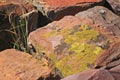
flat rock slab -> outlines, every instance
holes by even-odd
[[[66,15],[73,15],[80,11],[86,10],[87,9],[93,6],[97,3],[97,5],[100,5],[98,3],[101,3],[105,1],[103,0],[68,0],[70,1],[66,0],[34,0],[33,3],[38,9],[38,10],[48,17],[50,20],[57,20],[65,16]]]
[[[97,66],[103,66],[115,59],[119,57],[115,57],[118,56],[119,56],[119,36],[120,32],[118,28],[120,27],[119,24],[120,17],[116,15],[104,7],[98,6],[96,7],[95,7],[79,13],[74,16],[67,16],[58,21],[55,21],[42,28],[40,28],[30,33],[28,40],[29,44],[32,44],[36,50],[39,54],[44,53],[51,58],[52,58],[53,61],[57,62],[55,66],[59,67],[60,71],[63,71],[64,76],[79,72],[89,68],[99,54],[100,52],[101,54],[101,49],[107,52],[103,53],[102,57],[99,57],[95,64]],[[89,47],[89,49],[87,49],[88,44],[94,45],[94,48]],[[114,50],[110,53],[109,52],[110,52],[113,46],[111,46],[117,44],[117,46],[114,46]],[[92,41],[91,36],[97,37],[98,38]],[[90,28],[83,26],[81,26],[87,24]],[[80,55],[76,55],[75,53],[81,53]],[[87,55],[85,56],[83,55],[82,54],[83,53]],[[42,55],[35,55],[37,57]],[[85,31],[87,30],[84,35],[84,29]],[[94,32],[88,32],[92,30]],[[71,56],[69,58],[69,54],[73,56]],[[80,64],[85,64],[81,66]],[[89,54],[89,51],[90,51],[91,54]],[[82,55],[83,56],[85,57],[83,59]],[[88,37],[87,35],[89,35],[89,39]],[[112,58],[111,57],[113,55],[114,55]],[[110,54],[110,58],[109,55],[109,53]],[[83,27],[85,28],[80,28]],[[98,34],[99,36],[96,35]],[[88,53],[85,52],[87,52],[88,50]],[[67,63],[67,67],[66,65]]]
[[[97,69],[99,70],[95,69],[90,69],[92,70],[89,70],[82,72],[79,74],[72,75],[67,77],[63,79],[60,80],[115,80],[113,76],[106,70],[102,69]]]
[[[83,23],[92,24],[94,27],[95,28],[101,32],[103,34],[110,38],[110,42],[112,41],[113,44],[110,43],[111,45],[109,49],[107,51],[97,58],[98,60],[96,61],[96,65],[102,66],[107,64],[111,62],[120,58],[119,56],[120,56],[119,52],[120,48],[120,28],[119,30],[120,26],[120,17],[113,13],[109,10],[102,7],[95,7],[91,9],[89,9],[87,10],[79,13],[74,16],[78,17],[81,21]],[[113,65],[113,62],[110,66],[109,64],[109,68],[111,65],[111,67],[118,64],[119,60],[117,63],[116,61]]]
[[[0,52],[0,80],[37,80],[41,77],[48,77],[50,75],[51,71],[52,70],[46,67],[44,67],[40,64],[39,63],[39,62],[30,55],[26,53],[18,51],[14,49],[10,49]]]
[[[24,4],[28,1],[26,0],[1,0],[0,3],[4,3],[6,2],[13,3],[17,3]]]

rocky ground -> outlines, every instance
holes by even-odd
[[[0,0],[0,80],[120,80],[120,0]]]

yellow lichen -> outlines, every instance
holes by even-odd
[[[67,76],[69,75],[78,73],[89,68],[88,66],[92,64],[98,55],[103,51],[101,47],[97,46],[94,42],[94,40],[96,40],[99,35],[99,32],[95,30],[90,28],[89,26],[85,25],[84,25],[80,27],[79,30],[76,31],[74,28],[68,29],[63,30],[59,31],[59,33],[55,30],[49,32],[45,34],[45,37],[48,38],[54,36],[58,35],[56,34],[61,34],[64,38],[64,42],[69,46],[68,53],[71,52],[73,53],[68,55],[67,55],[62,58],[63,59],[57,60],[57,54],[52,53],[49,55],[48,55],[51,59],[55,66],[60,70],[63,75],[63,76]],[[91,42],[92,40],[94,44],[89,43]],[[43,51],[44,51],[41,47],[40,49]],[[47,52],[51,53],[48,51],[47,51]]]
[[[89,41],[92,41],[96,39],[97,37],[98,35],[99,37],[99,32],[94,30],[95,29],[91,29],[86,25],[84,25],[80,27],[80,31],[79,31],[72,33],[70,32],[75,30],[64,30],[60,33],[64,36],[65,41],[64,39],[65,43],[68,43],[66,44],[70,45],[69,51],[75,52],[73,53],[75,54],[71,54],[66,56],[60,60],[55,63],[57,64],[55,64],[58,69],[62,72],[63,76],[67,76],[73,74],[78,73],[84,70],[88,69],[88,65],[92,64],[98,55],[103,51],[102,48],[97,46],[98,45],[86,43]]]
[[[52,30],[54,31],[51,31],[45,34],[46,39],[47,38],[57,35],[57,31],[56,30]]]

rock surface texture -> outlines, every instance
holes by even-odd
[[[0,80],[37,80],[41,77],[48,77],[50,74],[52,70],[48,68],[44,67],[40,64],[39,64],[38,60],[35,59],[30,55],[26,53],[22,52],[12,49],[10,49],[0,52]]]
[[[110,4],[114,11],[114,12],[120,16],[120,0],[107,0],[109,4]]]
[[[0,58],[0,80],[61,80],[116,80],[120,80],[120,0],[0,0]],[[15,49],[9,49],[13,47]]]
[[[79,74],[69,76],[61,80],[115,80],[114,77],[109,73],[111,72],[106,71],[108,70],[102,69],[97,69],[99,70],[95,69],[90,69],[92,70],[89,70],[82,72]]]
[[[41,12],[51,20],[58,20],[63,17],[67,15],[74,15],[79,12],[87,9],[96,5],[102,5],[104,1],[105,0],[68,0],[70,1],[66,0],[34,0],[33,3],[38,9],[40,12]]]
[[[119,29],[118,29],[120,26],[120,17],[116,15],[106,8],[99,6],[92,8],[85,11],[83,11],[79,13],[74,16],[67,16],[62,19],[58,21],[55,21],[42,28],[38,29],[30,34],[28,38],[29,43],[32,44],[39,53],[46,53],[46,55],[50,57],[56,63],[55,66],[57,66],[63,74],[65,76],[69,74],[77,73],[83,70],[87,69],[92,66],[93,63],[94,65],[94,67],[98,67],[105,66],[115,60],[119,59]],[[105,68],[109,68],[112,66],[117,65],[120,63],[118,62],[115,64],[109,65]],[[88,27],[83,24],[86,24],[90,27]],[[87,58],[91,56],[92,57],[91,59]],[[112,51],[111,52],[111,47],[114,50]],[[95,62],[96,57],[98,57],[98,58]],[[89,45],[94,45],[94,47],[92,46]],[[98,54],[103,53],[100,55]],[[84,58],[81,57],[85,56],[84,57]],[[80,68],[80,69],[77,68],[81,67]],[[70,69],[71,71],[71,72],[69,71]],[[95,34],[97,35],[92,35]],[[97,56],[99,55],[100,57]],[[85,63],[80,63],[83,62]],[[68,66],[65,65],[67,64]],[[85,35],[84,33],[85,31]],[[114,49],[113,47],[114,45]],[[90,50],[90,54],[89,52]],[[86,53],[86,57],[85,55]],[[69,70],[68,68],[69,66]]]
[[[72,75],[67,77],[63,79],[60,80],[119,80],[120,78],[119,79],[120,75],[120,72],[119,74],[120,70],[120,65],[117,66],[109,70],[101,69],[92,69],[82,72],[79,74]]]

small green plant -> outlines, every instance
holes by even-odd
[[[12,11],[9,16],[9,21],[11,25],[11,28],[9,30],[5,30],[7,31],[11,33],[12,33],[13,41],[14,39],[13,46],[14,44],[13,48],[26,52],[28,52],[29,51],[27,47],[27,43],[28,31],[28,23],[26,18],[24,19],[19,19],[21,20],[17,21],[17,24],[15,20],[14,14]]]

